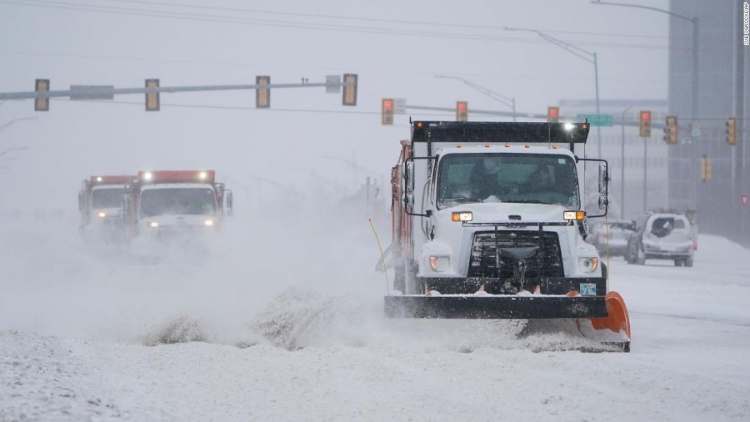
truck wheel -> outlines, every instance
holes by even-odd
[[[674,261],[674,265],[675,267],[679,267],[683,265],[684,265],[685,262],[680,259],[675,259]]]
[[[693,259],[691,258],[687,258],[683,263],[684,266],[687,267],[693,267]]]

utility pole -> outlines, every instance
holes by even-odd
[[[631,106],[623,110],[622,115],[621,125],[622,129],[621,148],[621,218],[625,219],[625,116],[626,112],[630,110],[633,107]]]

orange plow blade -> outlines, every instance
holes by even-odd
[[[605,296],[605,302],[608,315],[600,318],[582,319],[577,320],[578,329],[584,337],[599,342],[604,345],[626,352],[630,352],[630,348],[631,330],[628,311],[624,300],[618,292],[610,291]],[[579,292],[571,292],[567,295],[570,297],[578,296]]]
[[[605,301],[608,313],[607,317],[591,319],[592,325],[594,329],[599,330],[608,329],[616,333],[624,332],[628,340],[631,338],[631,330],[628,311],[624,301],[619,293],[612,291],[606,294]]]

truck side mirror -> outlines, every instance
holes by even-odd
[[[600,194],[605,196],[607,193],[607,184],[609,179],[607,173],[607,167],[605,163],[599,163],[598,189]],[[600,202],[600,209],[601,207],[601,200]]]
[[[404,175],[405,181],[405,190],[408,195],[414,192],[414,164],[413,160],[405,163],[405,170]]]
[[[229,217],[233,215],[233,194],[231,190],[225,190],[226,200],[226,213]]]

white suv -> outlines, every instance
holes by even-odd
[[[673,260],[676,266],[693,267],[693,255],[697,245],[693,230],[690,222],[685,215],[672,213],[648,213],[637,221],[636,230],[630,237],[625,256],[627,263],[643,265],[646,259],[658,259]]]

